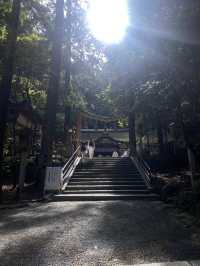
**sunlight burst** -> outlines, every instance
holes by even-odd
[[[119,43],[124,37],[126,33],[126,30],[129,24],[128,11],[128,7],[127,0],[90,0],[90,5],[87,16],[88,21],[90,29],[95,38],[105,43]]]

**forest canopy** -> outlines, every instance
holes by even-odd
[[[140,144],[151,137],[157,140],[161,154],[164,150],[170,134],[177,143],[183,140],[186,146],[197,153],[200,142],[198,133],[200,118],[199,76],[200,66],[200,42],[199,27],[200,4],[198,0],[171,0],[167,1],[159,0],[150,1],[144,0],[125,1],[120,0],[116,9],[112,11],[114,1],[101,1],[95,0],[96,6],[92,6],[92,2],[85,0],[12,0],[0,1],[0,122],[1,156],[0,161],[2,161],[7,148],[6,144],[11,138],[8,116],[10,105],[27,104],[36,115],[43,130],[43,141],[41,145],[44,149],[45,158],[51,157],[53,150],[53,142],[58,138],[63,140],[64,130],[72,127],[77,121],[78,113],[90,113],[92,117],[103,116],[117,120],[117,126],[124,128],[130,126],[130,121],[134,120],[135,139],[131,145]],[[111,30],[119,30],[122,25],[123,30],[119,38]],[[101,40],[106,30],[108,39]],[[94,29],[93,21],[98,24]]]

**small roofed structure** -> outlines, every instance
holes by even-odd
[[[107,134],[106,134],[95,140],[95,156],[100,156],[98,155],[107,156],[112,156],[112,155],[114,151],[118,151],[120,150],[120,146],[121,142],[118,141],[111,137]]]

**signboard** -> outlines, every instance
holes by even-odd
[[[45,182],[45,186],[44,190],[47,191],[60,191],[62,188],[62,179],[61,175],[62,171],[62,167],[47,167],[46,169]]]

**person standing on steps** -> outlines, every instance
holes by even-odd
[[[118,151],[115,150],[112,154],[112,157],[115,158],[119,157]]]
[[[88,141],[88,145],[87,145],[89,157],[91,160],[94,156],[95,147],[95,143],[94,140],[90,139],[92,140]]]

